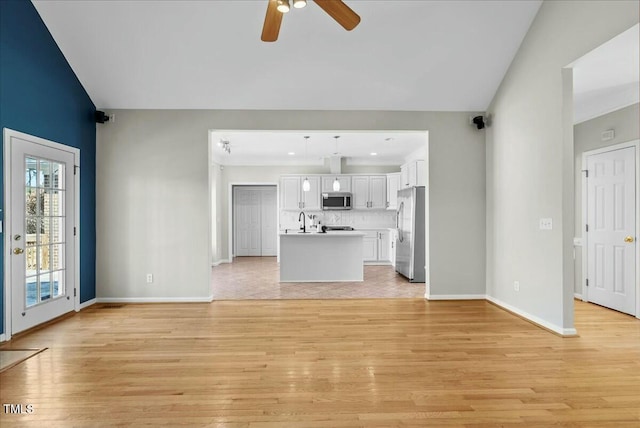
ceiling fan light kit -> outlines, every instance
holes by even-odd
[[[261,40],[267,42],[273,42],[277,40],[282,20],[284,14],[290,11],[290,0],[268,0],[268,4],[261,37]],[[358,15],[341,0],[314,0],[315,3],[344,28],[349,31],[355,28],[360,22],[360,16]],[[293,0],[293,7],[299,9],[305,7],[308,0]]]

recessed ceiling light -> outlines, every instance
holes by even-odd
[[[377,156],[377,153],[375,152],[370,153],[371,156]]]
[[[288,155],[292,156],[295,155],[295,152],[288,152]]]

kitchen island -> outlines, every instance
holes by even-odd
[[[339,232],[315,233],[284,232],[279,234],[280,244],[280,282],[344,282],[363,281],[363,241],[364,233],[355,231],[341,231]]]

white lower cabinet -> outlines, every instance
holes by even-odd
[[[391,265],[395,267],[396,257],[396,247],[397,231],[396,229],[392,229],[389,233],[390,238],[389,241],[389,249],[390,253],[389,253]]]
[[[363,261],[372,263],[387,264],[391,262],[390,233],[388,229],[381,229],[379,230],[368,230],[362,231],[366,234],[363,238]]]
[[[390,233],[387,229],[386,231],[382,231],[378,232],[379,237],[378,238],[378,261],[390,261]]]
[[[372,231],[366,231],[363,240],[363,261],[367,262],[376,261],[378,260],[378,244],[377,233]]]

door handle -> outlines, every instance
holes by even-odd
[[[628,236],[624,238],[624,242],[629,243],[635,242],[634,241],[634,237],[630,236]]]
[[[14,254],[18,255],[23,253],[25,251],[21,248],[15,248],[13,251]]]

